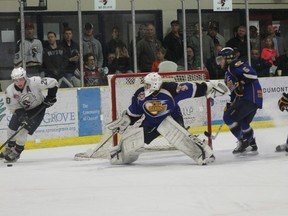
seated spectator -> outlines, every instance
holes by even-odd
[[[108,56],[107,66],[109,70],[109,73],[107,74],[115,74],[116,72],[116,65],[117,67],[116,62],[116,57],[115,53],[109,53]]]
[[[190,46],[188,46],[187,49],[187,69],[190,70],[199,70],[201,68],[200,63],[200,59],[196,56],[194,55],[194,51],[192,47]],[[178,64],[178,69],[177,69],[178,71],[183,70],[185,70],[184,62],[184,58],[180,59],[177,64]]]
[[[273,65],[275,65],[276,61],[277,56],[278,58],[277,51],[274,46],[274,43],[272,38],[268,36],[268,37],[265,38],[264,43],[265,41],[265,46],[262,50],[261,54],[261,58],[266,60]]]
[[[288,51],[285,51],[287,52],[284,55],[280,55],[277,59],[277,70],[275,71],[282,70],[282,76],[288,76]],[[276,73],[275,75],[277,75]]]
[[[105,84],[105,78],[106,75],[103,73],[104,71],[97,67],[96,66],[96,61],[95,57],[93,53],[88,53],[83,56],[84,63],[84,86],[100,86]]]
[[[115,51],[115,59],[116,73],[132,73],[130,61],[130,57],[127,50],[126,46],[121,46],[123,47],[117,47]]]
[[[251,66],[256,70],[258,77],[268,77],[269,75],[269,70],[272,65],[271,63],[270,63],[266,60],[261,58],[260,55],[259,50],[256,48],[251,50]]]
[[[151,72],[158,72],[158,67],[161,62],[166,60],[165,57],[166,53],[166,49],[162,47],[161,48],[157,48],[156,51],[156,59],[153,63],[151,70]]]

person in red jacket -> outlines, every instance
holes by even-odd
[[[162,47],[158,48],[156,50],[156,59],[153,63],[151,68],[151,72],[158,72],[158,67],[160,63],[166,60],[165,57],[166,53],[166,49]]]

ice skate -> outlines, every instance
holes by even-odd
[[[249,143],[247,139],[240,139],[238,142],[238,146],[234,149],[232,153],[237,156],[253,155],[257,155],[258,153],[258,148],[254,137],[253,140]]]
[[[8,153],[5,157],[5,162],[16,162],[20,157],[21,152],[25,149],[23,148],[25,147],[17,145],[11,148],[10,149],[9,155]]]
[[[285,151],[288,152],[288,144],[286,143],[281,145],[276,146],[275,152],[276,151],[277,152],[281,152]]]
[[[11,148],[7,146],[4,151],[0,153],[0,160],[3,159],[5,159],[6,156],[11,153]]]

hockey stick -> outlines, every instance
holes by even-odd
[[[15,137],[27,124],[27,122],[24,122],[18,130],[10,137],[0,146],[0,150],[6,146],[9,141]],[[42,107],[32,116],[31,116],[30,120],[33,120],[37,115],[38,117],[39,112],[40,114],[44,108],[46,108],[43,104]]]
[[[224,122],[222,122],[217,131],[215,135],[213,135],[210,133],[206,131],[205,130],[204,135],[208,137],[209,138],[214,139],[212,140],[216,139],[222,128],[224,124]]]
[[[97,153],[117,132],[118,134],[118,130],[114,130],[112,134],[107,137],[101,144],[97,144],[100,145],[95,147],[96,148],[91,148],[86,151],[87,152],[78,153],[74,156],[74,160],[78,161],[87,160],[91,159],[93,155]],[[106,152],[103,153],[99,155],[98,154],[98,158],[106,157]]]

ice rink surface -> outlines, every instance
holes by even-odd
[[[108,160],[74,161],[73,157],[75,153],[87,150],[90,146],[64,147],[58,148],[24,151],[20,160],[11,167],[7,167],[5,163],[0,163],[0,186],[1,201],[0,216],[7,216],[129,216],[241,216],[288,216],[288,156],[284,153],[274,153],[275,145],[284,143],[288,132],[287,127],[254,130],[259,150],[259,155],[236,158],[231,153],[236,145],[235,140],[230,133],[220,133],[214,143],[216,162],[207,166],[198,166],[188,157],[177,151],[150,153],[143,153],[137,162],[128,166],[111,166]]]

